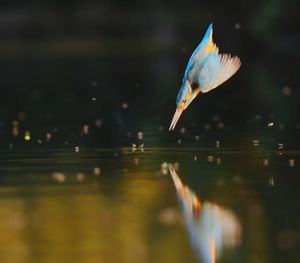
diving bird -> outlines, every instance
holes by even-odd
[[[233,75],[234,75],[241,65],[239,57],[228,54],[219,54],[219,49],[213,41],[213,27],[211,22],[206,32],[202,41],[194,51],[188,62],[184,75],[181,88],[178,94],[176,104],[177,104],[177,108],[172,120],[169,130],[173,130],[175,127],[180,117],[183,112],[200,92],[205,93],[217,87],[228,79]]]

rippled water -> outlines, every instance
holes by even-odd
[[[76,153],[74,149],[56,150],[14,149],[0,154],[0,237],[0,262],[7,262],[212,262],[215,257],[218,262],[295,262],[300,258],[298,252],[300,231],[299,224],[299,152],[279,151],[264,151],[258,145],[246,150],[240,149],[185,147],[168,148],[138,148],[81,149]],[[173,166],[175,174],[172,181],[170,170]]]

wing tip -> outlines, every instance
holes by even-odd
[[[241,64],[241,61],[239,57],[235,55],[235,56],[230,55],[232,54],[219,54],[220,59],[221,63],[222,66],[222,64],[224,65],[228,63],[230,63],[236,70],[236,71],[240,68]]]
[[[232,57],[233,62],[236,68],[236,72],[241,66],[241,61],[239,57],[237,56],[233,56],[235,57]]]

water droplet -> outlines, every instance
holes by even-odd
[[[97,100],[96,97],[92,97],[92,101],[95,102]]]
[[[167,162],[163,162],[161,165],[161,169],[167,169],[168,167],[168,163]]]
[[[216,160],[217,165],[220,165],[221,163],[221,158],[218,157]]]
[[[214,160],[214,156],[210,155],[208,156],[207,157],[207,161],[209,162],[213,162]]]
[[[223,122],[219,122],[217,126],[219,130],[220,129],[223,129],[224,127],[224,123]]]
[[[270,165],[269,164],[269,160],[268,159],[264,159],[263,161],[263,165],[266,166]]]
[[[163,175],[167,175],[169,170],[168,171],[169,165],[167,162],[163,162],[160,167],[160,171]]]
[[[60,182],[58,183],[63,183],[65,180],[65,174],[60,172],[54,172],[52,175],[55,181]]]
[[[291,87],[287,86],[284,86],[282,90],[282,92],[284,96],[288,96],[291,95],[292,90]]]
[[[85,178],[85,174],[81,172],[78,172],[76,175],[76,180],[79,182],[83,182]]]
[[[271,127],[275,124],[272,122],[268,122],[267,126],[270,127]]]
[[[180,140],[179,138],[177,141],[178,144],[181,144],[182,142],[181,138]]]
[[[12,124],[12,135],[15,137],[19,136],[19,122],[17,121],[13,121]]]
[[[199,141],[200,139],[200,135],[196,135],[195,138],[196,141]]]
[[[138,158],[134,158],[133,161],[135,165],[138,165],[139,163],[139,159]]]
[[[175,162],[173,165],[174,170],[178,172],[179,170],[180,165],[179,164],[178,162]]]
[[[82,129],[83,134],[85,135],[89,134],[89,126],[88,125],[84,125]]]
[[[197,161],[198,159],[198,157],[196,155],[193,157],[194,161]]]
[[[278,143],[278,148],[279,150],[283,150],[284,148],[284,144],[282,143]]]
[[[241,23],[235,23],[234,26],[235,30],[240,30],[241,28]]]
[[[128,109],[129,106],[127,102],[123,102],[121,105],[121,106],[124,110]]]
[[[219,148],[220,146],[220,141],[216,140],[215,142],[216,144],[216,148]]]
[[[294,167],[295,165],[295,160],[293,159],[289,159],[288,162],[290,167]]]
[[[103,124],[103,123],[102,119],[98,118],[100,119],[96,119],[95,122],[95,127],[97,128],[101,128]]]
[[[77,146],[75,146],[75,149],[74,149],[77,154],[80,150],[81,149]]]
[[[269,178],[269,185],[272,187],[274,187],[274,178],[275,177],[271,176]]]
[[[38,139],[37,142],[38,144],[42,144],[44,142],[40,139]]]
[[[254,141],[253,139],[253,144],[254,146],[258,146],[260,141],[255,139]]]
[[[143,132],[142,133],[141,131],[137,133],[137,137],[139,140],[143,140],[144,137]]]
[[[47,134],[46,132],[46,141],[49,142],[51,140],[52,136],[52,134],[48,132]]]
[[[186,132],[186,129],[183,125],[180,129],[180,133],[183,134],[187,133]]]
[[[164,168],[161,169],[161,174],[166,175],[168,174],[168,169]]]
[[[170,208],[166,208],[159,213],[158,218],[159,222],[162,224],[166,225],[170,225],[174,224],[177,220],[177,215],[174,209]]]
[[[93,170],[93,172],[95,176],[99,176],[101,173],[101,168],[99,167],[94,167]]]
[[[26,141],[30,141],[31,139],[31,134],[28,130],[26,133],[25,131],[24,140]]]

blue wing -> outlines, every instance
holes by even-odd
[[[232,57],[228,54],[219,54],[216,52],[211,52],[204,61],[199,61],[195,63],[189,75],[190,80],[196,83],[200,88],[201,92],[205,93],[217,87],[231,77],[239,68],[241,64],[239,57]]]
[[[208,44],[212,35],[212,29],[213,25],[211,22],[201,42],[198,46],[194,51],[188,62],[185,72],[184,76],[184,80],[187,77],[188,73],[192,66],[195,61],[195,59],[199,57],[198,54],[201,53],[202,48],[207,44]]]
[[[184,95],[187,91],[191,89],[190,84],[195,82],[203,93],[207,92],[215,88],[224,82],[232,76],[239,68],[241,64],[240,60],[237,56],[233,57],[229,54],[219,54],[219,50],[217,46],[213,43],[212,33],[212,22],[208,28],[205,34],[203,39],[193,53],[188,63],[187,67],[185,71],[183,82],[182,89],[180,93],[178,97],[182,97],[180,95]],[[190,86],[185,84],[189,82]]]
[[[212,86],[212,84],[215,80],[217,76],[220,69],[220,64],[221,66],[219,55],[215,52],[211,52],[204,61],[200,61],[195,64],[192,70],[191,77],[190,77],[193,83],[194,81],[200,88],[201,92],[208,92]]]

